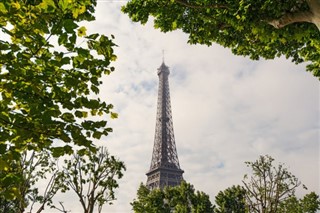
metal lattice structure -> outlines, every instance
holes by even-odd
[[[163,62],[158,69],[159,82],[157,111],[155,135],[153,151],[151,164],[149,172],[146,173],[147,177],[147,187],[152,190],[158,188],[162,189],[166,186],[175,186],[180,184],[183,179],[182,175],[184,171],[180,169],[180,167],[176,148],[173,127],[171,107],[170,99],[169,82],[168,77],[170,73],[169,68]]]

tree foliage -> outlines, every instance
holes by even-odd
[[[19,210],[17,207],[18,206],[16,200],[9,200],[2,197],[0,199],[0,212],[12,213],[16,213],[20,211]]]
[[[55,158],[53,158],[49,151],[33,152],[24,153],[21,162],[17,163],[12,163],[10,174],[18,173],[24,180],[16,184],[18,196],[14,196],[10,198],[0,195],[0,212],[11,213],[22,213],[26,211],[39,213],[45,210],[47,206],[58,210],[62,212],[66,212],[62,201],[59,201],[61,208],[53,201],[53,197],[60,192],[65,192],[71,189],[79,196],[80,204],[83,208],[85,213],[93,213],[95,206],[97,206],[98,212],[101,212],[103,205],[110,202],[115,199],[114,191],[118,186],[117,180],[123,176],[124,164],[113,156],[110,156],[105,148],[100,147],[97,152],[93,152],[88,149],[85,151],[81,150],[70,159],[65,160],[62,168],[60,169]],[[39,188],[39,182],[43,183],[46,181],[45,188]]]
[[[274,166],[273,163],[274,159],[268,155],[264,156],[260,156],[259,159],[253,162],[246,162],[247,166],[252,169],[252,175],[245,175],[243,182],[244,186],[234,186],[230,187],[225,190],[218,193],[215,199],[217,206],[215,210],[216,213],[231,213],[233,212],[242,213],[316,213],[320,208],[320,202],[319,195],[313,192],[311,192],[300,199],[296,197],[295,192],[296,188],[300,185],[300,181],[281,164]],[[304,186],[305,189],[308,189]]]
[[[231,213],[235,212],[240,213],[248,213],[248,210],[246,202],[246,190],[242,187],[238,185],[237,186],[233,186],[228,188],[223,191],[220,191],[215,198],[215,202],[217,206],[216,205],[215,213]]]
[[[124,163],[118,160],[113,156],[110,156],[106,148],[100,147],[97,152],[88,151],[87,155],[79,154],[75,154],[71,160],[65,160],[65,165],[59,175],[61,187],[66,186],[61,190],[64,191],[71,189],[78,197],[84,213],[93,213],[96,205],[97,207],[97,212],[101,212],[103,205],[107,203],[111,203],[115,198],[114,190],[118,187],[117,179],[122,178],[125,168]]]
[[[137,198],[131,204],[135,213],[144,213],[146,212],[151,213],[168,213],[172,212],[181,213],[188,213],[192,212],[199,213],[209,213],[214,211],[214,207],[210,201],[209,196],[203,192],[195,191],[194,187],[190,184],[183,181],[180,186],[172,187],[167,187],[162,190],[158,189],[150,190],[145,186],[141,184],[137,192]]]
[[[320,34],[315,24],[320,28],[320,4],[319,0],[276,1],[256,0],[241,0],[237,1],[231,0],[160,0],[156,1],[152,0],[131,0],[122,8],[123,12],[128,14],[133,21],[145,24],[150,16],[154,16],[154,26],[164,32],[180,29],[185,33],[189,35],[189,43],[194,44],[204,44],[209,45],[216,43],[231,49],[234,54],[239,55],[248,56],[252,59],[257,60],[261,57],[268,59],[272,59],[276,57],[284,56],[292,59],[294,63],[308,62],[307,70],[312,71],[315,76],[320,77]]]
[[[109,65],[116,57],[113,52],[113,36],[109,37],[97,34],[86,35],[86,27],[78,25],[82,21],[92,21],[96,0],[71,1],[65,0],[5,0],[0,2],[0,28],[2,32],[0,42],[0,171],[2,175],[0,181],[0,194],[7,198],[20,197],[17,185],[22,184],[24,180],[22,174],[11,172],[11,162],[19,162],[22,157],[22,153],[27,150],[33,150],[37,152],[44,150],[49,150],[55,158],[67,154],[72,154],[74,146],[95,150],[92,140],[108,134],[112,129],[108,127],[105,119],[92,119],[93,116],[102,116],[110,113],[112,117],[117,117],[115,113],[110,112],[112,105],[95,98],[90,98],[89,95],[99,93],[100,78],[104,74],[108,74],[115,69]]]
[[[282,165],[284,164],[279,164],[276,168],[273,164],[274,159],[267,155],[265,156],[260,156],[259,159],[253,162],[246,162],[247,166],[252,168],[252,176],[250,177],[246,175],[243,181],[244,187],[247,192],[246,194],[247,202],[249,206],[250,212],[265,213],[269,213],[278,212],[279,210],[280,203],[292,196],[294,196],[296,188],[302,183]]]
[[[310,193],[305,195],[302,199],[298,199],[297,197],[293,196],[290,197],[280,204],[280,211],[278,212],[285,213],[316,213],[319,209],[320,211],[320,202],[319,195],[313,192]]]
[[[40,152],[31,151],[29,152],[23,152],[20,161],[15,161],[11,162],[10,166],[10,170],[6,173],[0,173],[1,177],[10,176],[18,176],[23,178],[15,184],[17,197],[13,195],[10,197],[4,195],[6,194],[0,194],[0,212],[24,213],[28,206],[30,206],[30,212],[32,212],[35,202],[40,204],[38,208],[37,212],[41,212],[46,204],[52,206],[52,199],[54,195],[58,192],[59,188],[56,181],[57,179],[56,163],[48,151],[44,151]],[[46,187],[44,191],[40,192],[38,188],[36,187],[39,183],[39,181],[43,181],[47,181]],[[47,178],[51,175],[51,176],[48,180]]]

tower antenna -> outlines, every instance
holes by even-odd
[[[162,51],[162,61],[164,64],[164,48]]]

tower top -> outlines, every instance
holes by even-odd
[[[165,65],[164,61],[163,61],[159,68],[156,70],[158,70],[157,74],[160,75],[162,73],[169,75],[170,74],[169,67]]]

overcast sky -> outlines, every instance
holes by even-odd
[[[196,188],[209,194],[212,202],[219,191],[236,184],[241,184],[244,174],[250,173],[244,162],[257,160],[260,155],[270,155],[278,162],[284,163],[309,189],[308,191],[299,190],[299,195],[314,191],[319,192],[319,80],[305,70],[305,65],[296,65],[285,59],[251,61],[247,58],[232,55],[230,50],[217,45],[205,46],[187,44],[187,36],[179,31],[164,34],[157,30],[149,23],[144,26],[131,22],[127,15],[121,13],[120,8],[126,2],[106,1],[98,0],[96,15],[97,20],[86,25],[88,34],[98,32],[115,37],[117,61],[113,64],[116,69],[111,75],[105,77],[100,98],[115,105],[115,111],[119,113],[119,118],[109,122],[114,131],[110,136],[104,138],[96,143],[108,147],[110,153],[126,163],[127,170],[124,177],[120,180],[120,187],[117,191],[117,200],[113,205],[104,207],[104,212],[132,212],[130,204],[136,196],[136,192],[141,182],[146,183],[146,173],[150,167],[155,128],[156,108],[158,80],[157,69],[162,63],[162,50],[165,51],[165,62],[171,72],[169,78],[174,130],[180,166],[185,171],[184,178]],[[56,198],[65,200],[65,207],[73,212],[82,212],[77,198],[69,202],[73,195],[67,194]]]

